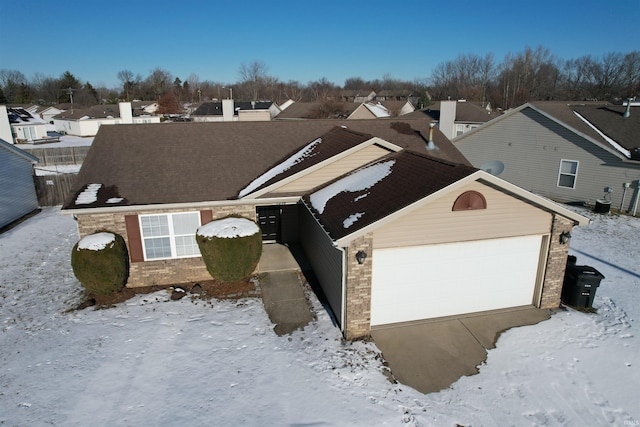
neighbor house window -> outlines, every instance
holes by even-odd
[[[456,124],[456,136],[460,136],[461,135],[465,132],[465,128],[464,124]]]
[[[558,187],[569,188],[575,188],[578,170],[579,162],[572,160],[565,160],[561,160],[559,173],[558,180]]]
[[[139,217],[144,254],[146,260],[191,257],[200,255],[199,249],[195,237],[197,229],[200,225],[200,216],[198,212],[189,212],[187,213],[179,213],[152,215],[142,215]]]

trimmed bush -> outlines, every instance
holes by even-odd
[[[200,227],[196,234],[196,240],[208,271],[214,279],[226,283],[235,282],[249,277],[255,270],[262,252],[262,238],[260,229],[255,222],[245,218],[231,216],[213,221]]]
[[[117,234],[108,232],[98,232],[85,237],[74,245],[71,257],[71,263],[75,276],[88,291],[98,295],[110,295],[122,289],[127,282],[129,271],[129,265],[127,249],[123,237]]]

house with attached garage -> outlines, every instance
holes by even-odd
[[[425,120],[327,120],[189,124],[101,127],[62,212],[76,216],[80,237],[104,229],[121,234],[127,243],[131,262],[128,287],[179,284],[209,279],[194,238],[197,227],[212,220],[233,214],[256,220],[262,228],[263,241],[300,245],[307,256],[338,325],[348,339],[370,335],[371,327],[458,314],[523,306],[558,308],[568,249],[567,236],[574,225],[587,225],[588,219],[470,165],[451,143]]]
[[[591,205],[606,204],[615,209],[636,214],[640,192],[640,107],[618,106],[605,103],[532,102],[514,109],[480,127],[453,139],[454,145],[476,166],[534,193],[563,202],[579,202]]]

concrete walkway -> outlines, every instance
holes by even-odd
[[[401,383],[412,387],[423,393],[435,392],[448,387],[461,377],[478,373],[478,365],[485,361],[487,356],[487,349],[495,348],[495,344],[500,334],[506,330],[515,327],[535,324],[549,318],[549,312],[529,306],[524,307],[486,312],[376,328],[372,330],[372,336],[377,346],[381,351],[395,378]]]
[[[274,331],[280,336],[288,334],[307,325],[313,318],[310,307],[301,285],[300,274],[300,267],[286,246],[278,244],[265,244],[258,268],[260,273],[260,282],[264,307],[271,321],[275,324]]]

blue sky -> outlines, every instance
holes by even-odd
[[[396,79],[409,80],[428,78],[436,65],[467,53],[483,55],[491,51],[499,63],[507,53],[517,53],[541,45],[563,60],[590,54],[598,57],[609,52],[629,52],[640,49],[640,0],[542,0],[528,2],[513,0],[457,1],[445,0],[371,1],[229,1],[225,0],[157,1],[29,0],[29,12],[11,0],[0,0],[3,41],[0,45],[0,68],[20,70],[30,79],[37,72],[56,78],[68,69],[82,81],[89,81],[94,85],[119,86],[117,72],[126,69],[145,77],[157,66],[184,80],[193,72],[202,80],[229,83],[238,81],[240,64],[259,60],[268,66],[268,74],[285,81],[296,80],[304,83],[324,77],[341,86],[348,77],[360,77],[366,80],[380,78],[387,74]]]

